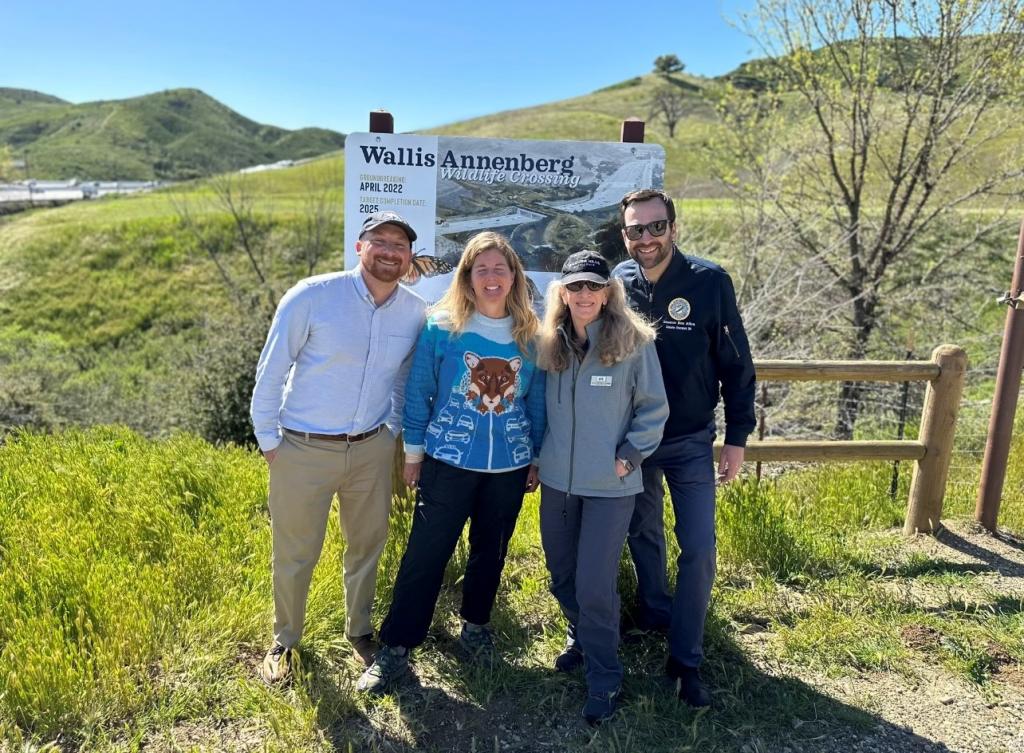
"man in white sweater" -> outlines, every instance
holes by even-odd
[[[270,468],[269,503],[273,539],[274,641],[259,670],[265,682],[274,683],[290,677],[293,651],[302,634],[311,575],[322,548],[332,496],[338,494],[341,528],[347,544],[344,559],[347,635],[358,657],[369,665],[376,648],[370,618],[378,562],[386,541],[392,493],[391,470],[396,437],[400,431],[405,384],[416,339],[424,321],[425,301],[397,283],[409,269],[416,232],[397,212],[380,212],[365,219],[356,247],[360,260],[356,269],[304,278],[281,299],[258,364],[251,412],[256,438]]]

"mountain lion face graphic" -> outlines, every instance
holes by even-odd
[[[490,412],[499,415],[507,410],[506,403],[509,407],[514,399],[516,376],[522,365],[522,359],[518,357],[507,359],[492,357],[482,358],[471,352],[467,352],[463,358],[470,371],[470,382],[466,395],[467,400],[474,404],[477,411],[483,414]]]

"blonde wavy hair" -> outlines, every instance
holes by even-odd
[[[621,279],[611,278],[607,287],[607,301],[601,314],[602,328],[597,353],[602,365],[611,366],[624,360],[644,345],[654,341],[656,333],[654,327],[626,304],[626,296]],[[563,328],[568,336],[572,337],[572,325],[570,311],[562,296],[563,285],[557,280],[550,284],[547,292],[545,316],[538,339],[538,366],[545,370],[559,372],[567,369],[573,357],[569,343],[559,330]]]
[[[501,253],[513,274],[513,283],[505,302],[507,314],[512,317],[512,334],[519,349],[524,355],[531,354],[540,323],[531,305],[528,284],[522,263],[507,239],[502,235],[489,230],[477,234],[470,239],[455,270],[451,284],[443,296],[431,308],[431,312],[444,311],[449,315],[450,332],[457,334],[462,332],[477,309],[471,281],[472,268],[478,256],[492,249]]]

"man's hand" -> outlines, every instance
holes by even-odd
[[[531,465],[528,472],[525,489],[527,493],[533,492],[538,488],[539,482],[539,468],[535,465]]]
[[[277,448],[271,450],[265,451],[262,453],[268,465],[268,466],[272,464],[276,455],[278,451]]]
[[[720,456],[716,481],[718,485],[724,485],[729,483],[735,479],[743,463],[745,451],[745,448],[726,444],[723,447]]]
[[[403,479],[409,488],[416,488],[420,475],[422,464],[422,460],[415,462],[405,462],[403,470]]]
[[[625,465],[620,459],[616,459],[615,464],[615,471],[618,478],[623,478],[631,472],[627,469]]]

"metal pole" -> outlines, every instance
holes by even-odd
[[[1007,467],[1012,432],[1024,364],[1024,268],[1024,222],[1022,222],[1010,292],[998,300],[1011,306],[1007,313],[997,375],[993,405],[983,462],[975,515],[977,521],[990,531],[995,532]]]

